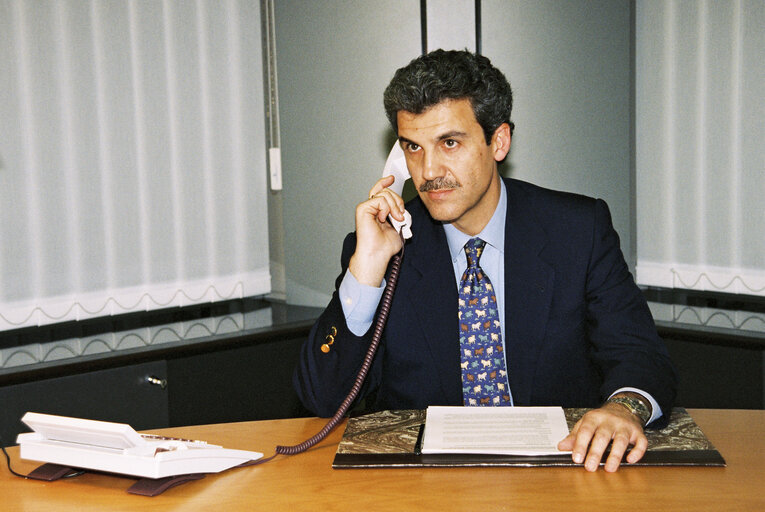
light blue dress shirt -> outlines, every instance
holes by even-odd
[[[505,296],[504,289],[505,279],[504,250],[505,226],[507,207],[507,194],[504,182],[500,181],[501,187],[500,199],[493,216],[481,232],[475,236],[486,242],[479,264],[490,280],[496,292],[497,302],[501,325],[503,349],[505,344],[504,328],[505,324]],[[374,315],[384,291],[385,279],[379,288],[363,285],[357,281],[350,271],[346,271],[338,291],[348,327],[357,337],[367,332],[374,320]],[[473,237],[462,232],[449,223],[443,225],[454,270],[455,287],[458,287],[467,265],[464,244]],[[635,388],[625,387],[614,392],[612,396],[620,392],[629,391],[638,393],[650,401],[653,411],[649,423],[660,417],[662,413],[658,404],[650,394]],[[502,351],[507,354],[507,350]]]

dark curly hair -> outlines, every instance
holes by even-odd
[[[414,59],[406,66],[397,70],[384,93],[384,105],[387,117],[397,134],[397,112],[401,110],[419,114],[445,100],[454,99],[470,99],[476,119],[483,130],[488,145],[496,129],[503,123],[508,123],[512,132],[514,126],[510,119],[512,107],[512,91],[509,83],[503,73],[493,66],[487,57],[466,51],[447,51],[439,49]]]

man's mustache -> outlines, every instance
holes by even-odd
[[[444,177],[440,177],[435,179],[426,181],[419,187],[419,191],[422,192],[434,191],[444,189],[453,189],[461,187],[460,183],[453,179]]]

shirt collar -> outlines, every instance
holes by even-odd
[[[500,252],[504,253],[505,220],[507,209],[507,195],[504,181],[500,178],[501,191],[499,200],[493,216],[483,230],[475,236],[480,238]],[[460,231],[450,223],[443,224],[452,261],[454,261],[458,258],[464,258],[464,244],[473,237]]]

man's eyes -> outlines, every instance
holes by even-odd
[[[417,152],[422,148],[418,144],[410,142],[405,142],[404,148],[407,152],[412,153]],[[442,144],[448,149],[452,149],[457,147],[459,143],[456,139],[443,139]]]

